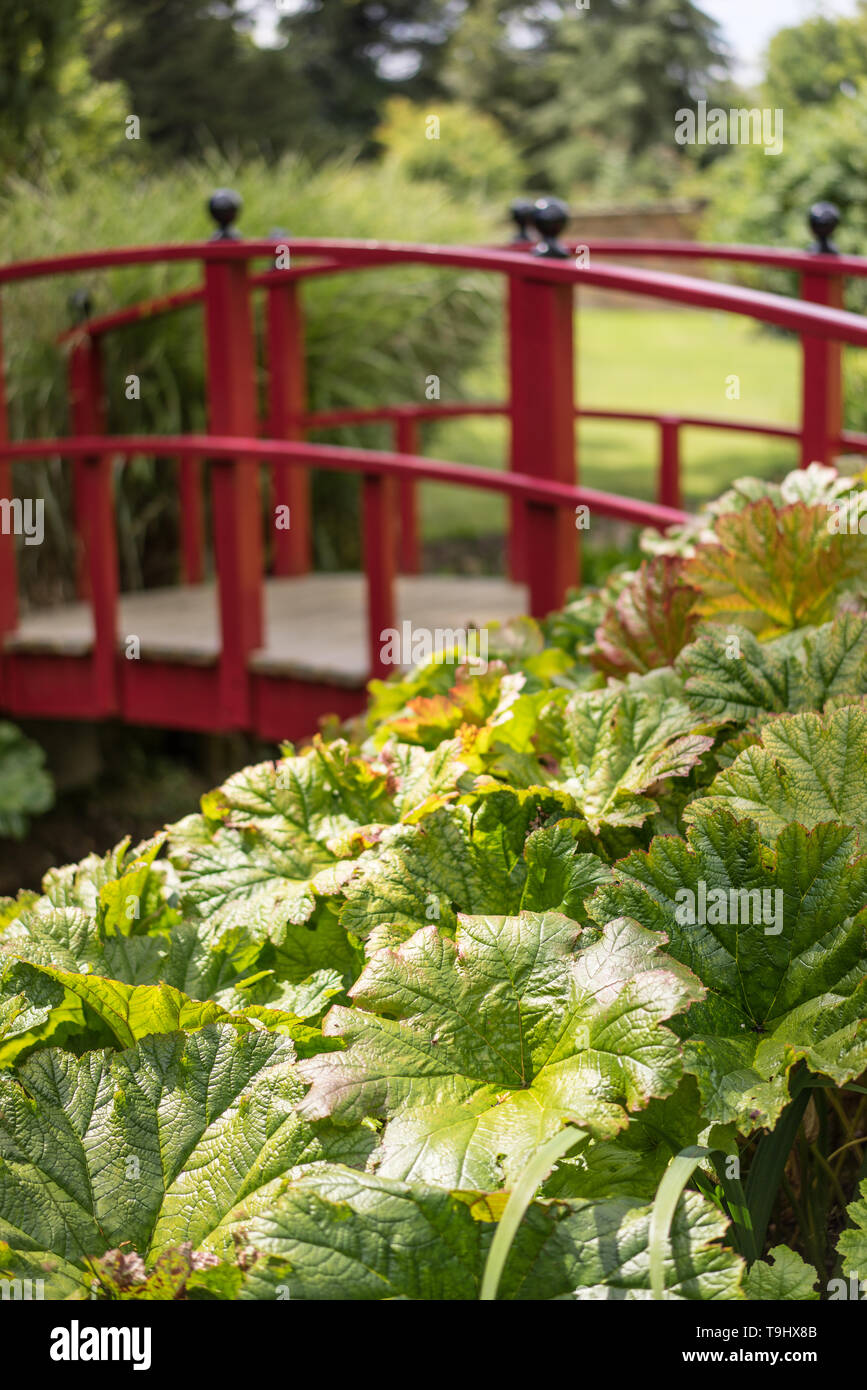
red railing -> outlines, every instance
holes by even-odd
[[[292,269],[273,269],[274,241],[217,241],[179,246],[129,248],[0,266],[0,286],[40,277],[158,262],[193,261],[204,266],[204,284],[86,321],[64,335],[68,349],[72,433],[69,438],[10,442],[0,398],[0,496],[12,497],[11,462],[57,455],[72,460],[76,531],[83,541],[78,593],[92,605],[94,635],[91,652],[73,656],[16,651],[13,641],[2,654],[0,701],[9,712],[86,717],[116,715],[132,720],[204,728],[245,728],[291,736],[312,726],[321,705],[349,712],[360,697],[343,698],[331,687],[256,674],[250,660],[263,643],[263,558],[259,470],[269,468],[273,501],[290,507],[291,529],[275,532],[273,572],[300,576],[310,570],[309,468],[360,472],[370,673],[383,674],[379,635],[395,623],[395,574],[420,568],[415,488],[424,479],[499,492],[510,500],[509,574],[528,586],[530,612],[540,616],[558,605],[579,574],[575,507],[588,506],[598,515],[662,528],[680,519],[680,431],[685,427],[720,428],[800,441],[802,464],[829,460],[844,447],[867,453],[867,438],[843,431],[841,415],[841,343],[867,347],[867,320],[842,310],[844,276],[867,277],[867,259],[795,252],[655,242],[591,241],[589,262],[529,255],[524,248],[473,248],[291,239]],[[313,412],[306,410],[302,284],[313,277],[418,263],[501,274],[507,281],[509,399],[507,403],[425,403]],[[584,284],[686,306],[740,314],[797,333],[804,345],[801,427],[582,407],[574,401],[574,290]],[[220,628],[220,653],[216,671],[157,662],[127,663],[117,656],[118,582],[112,489],[112,461],[142,455],[176,458],[180,469],[182,576],[187,585],[201,581],[205,568],[204,466],[208,464]],[[207,358],[208,434],[182,437],[118,437],[105,434],[100,346],[103,336],[132,322],[202,304]],[[576,480],[575,417],[655,424],[661,436],[656,504],[585,489]],[[472,414],[504,416],[511,426],[508,473],[424,458],[419,447],[420,422]],[[623,255],[741,262],[800,272],[802,301],[727,284],[605,263]],[[309,431],[364,422],[391,424],[393,452],[311,443]],[[14,537],[0,533],[0,638],[13,635],[18,624]],[[257,420],[252,292],[264,290],[268,383],[266,419]],[[252,271],[265,258],[270,268]]]

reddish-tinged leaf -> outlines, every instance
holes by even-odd
[[[692,611],[700,592],[683,580],[685,563],[681,557],[665,555],[644,563],[595,632],[596,648],[590,656],[593,665],[610,675],[622,677],[631,672],[642,673],[671,664],[681,649],[691,641],[698,619]]]
[[[770,499],[763,499],[737,513],[721,516],[716,523],[717,542],[702,544],[684,566],[684,581],[700,589],[695,611],[700,617],[742,624],[761,638],[770,638],[798,627],[821,624],[833,617],[840,594],[857,580],[867,578],[867,545],[860,536],[834,533],[829,523],[829,508],[798,503],[778,510]]]

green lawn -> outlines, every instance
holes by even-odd
[[[577,400],[587,407],[668,412],[785,424],[797,424],[800,390],[800,346],[794,338],[763,332],[750,321],[721,313],[590,308],[581,312],[577,325],[578,366]],[[788,442],[718,431],[683,430],[681,443],[685,494],[688,505],[717,494],[737,477],[747,473],[776,477],[797,465],[797,449]],[[655,426],[587,421],[579,425],[579,467],[581,480],[591,487],[646,498],[654,497],[659,443]],[[425,538],[472,536],[503,529],[505,510],[502,498],[434,485],[423,485],[421,505]],[[507,446],[507,423],[493,419],[466,419],[427,428],[424,451],[437,457],[502,468]],[[467,393],[480,399],[504,399],[506,387],[499,343],[489,365],[471,375]],[[740,400],[727,399],[727,378],[740,378]]]

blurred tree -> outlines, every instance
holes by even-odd
[[[18,0],[0,0],[0,118],[5,140],[25,142],[35,122],[44,120],[56,108],[58,75],[64,60],[74,44],[80,8],[78,0],[59,5],[53,0],[30,0],[26,6]]]
[[[629,187],[635,171],[652,188],[665,188],[679,176],[683,155],[673,144],[674,112],[704,95],[719,96],[727,62],[716,26],[693,0],[593,0],[586,10],[571,0],[241,0],[57,0],[0,0],[0,18],[8,17],[9,42],[0,48],[0,95],[10,113],[7,140],[20,147],[22,131],[54,109],[81,107],[85,53],[98,88],[117,82],[129,93],[128,113],[140,117],[143,138],[165,156],[197,157],[212,149],[233,157],[257,154],[274,160],[290,149],[314,158],[380,151],[376,132],[390,97],[405,97],[417,106],[452,101],[496,119],[516,149],[527,154],[531,182],[574,188],[583,184]],[[72,54],[77,57],[79,77],[58,81]],[[270,47],[256,42],[270,28]]]
[[[303,142],[301,131],[311,93],[301,73],[290,71],[284,51],[257,47],[251,36],[254,16],[248,0],[102,0],[103,22],[91,30],[89,41],[93,71],[101,78],[123,81],[130,91],[131,111],[140,118],[146,138],[172,155],[195,156],[215,147],[222,152],[277,154]]]
[[[19,173],[30,176],[62,163],[69,178],[105,157],[110,150],[120,148],[123,141],[123,118],[129,106],[120,85],[94,82],[85,52],[85,37],[89,25],[95,22],[103,0],[29,0],[26,5],[17,0],[0,0],[0,167],[5,175]]]
[[[293,71],[302,71],[315,92],[309,116],[345,144],[366,146],[391,96],[408,96],[417,103],[443,93],[440,77],[449,43],[467,8],[463,0],[299,0],[295,13],[282,17],[279,30],[287,40]]]
[[[858,16],[844,18],[814,17],[800,25],[783,29],[773,36],[768,47],[766,81],[767,99],[775,106],[794,116],[800,106],[826,103],[841,93],[850,93],[861,79],[867,77],[867,3],[861,0]]]
[[[439,89],[436,76],[450,34],[464,6],[457,0],[300,0],[291,7],[275,0],[102,0],[106,20],[93,45],[93,66],[99,76],[124,80],[150,140],[174,153],[191,157],[214,145],[223,153],[254,150],[271,158],[293,149],[317,157],[367,147],[388,96],[410,92],[419,100]],[[257,46],[253,39],[256,21],[273,20],[274,46]]]
[[[557,27],[563,20],[564,6],[555,4],[546,6],[515,3],[511,0],[473,0],[451,43],[445,73],[445,80],[453,96],[494,116],[520,146],[527,145],[527,112],[546,105],[557,96],[557,75],[550,70],[550,57],[556,42]]]
[[[863,189],[863,154],[867,140],[867,76],[849,94],[839,93],[833,101],[810,103],[801,108],[785,106],[785,140],[780,156],[767,159],[759,146],[741,145],[702,177],[702,192],[710,198],[702,234],[710,241],[806,248],[813,238],[807,224],[808,211],[815,202],[827,200],[837,204],[843,219],[833,238],[841,253],[863,255],[867,242],[867,204]],[[867,352],[849,347],[844,352],[847,428],[867,431]],[[765,289],[797,296],[799,292],[796,274],[741,266],[738,278]],[[867,313],[867,281],[851,278],[846,283],[845,304],[850,311]]]
[[[454,93],[497,116],[514,139],[525,147],[536,177],[568,184],[591,177],[610,151],[632,159],[656,148],[668,148],[673,169],[678,166],[673,136],[676,111],[706,97],[729,96],[728,57],[717,25],[693,0],[593,0],[586,10],[564,0],[546,0],[545,4],[518,4],[503,0],[476,0],[453,44],[448,74]]]

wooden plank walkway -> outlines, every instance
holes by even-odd
[[[265,647],[254,654],[250,666],[258,672],[350,686],[362,685],[368,678],[364,579],[360,573],[336,573],[264,580]],[[123,652],[130,636],[139,638],[141,659],[193,665],[214,665],[219,651],[216,587],[210,583],[151,590],[119,596],[118,649]],[[453,576],[403,576],[396,583],[397,623],[410,622],[414,630],[461,629],[509,619],[528,612],[527,587],[500,579]],[[6,643],[7,650],[24,653],[87,656],[94,640],[90,606],[79,602],[26,614]]]

